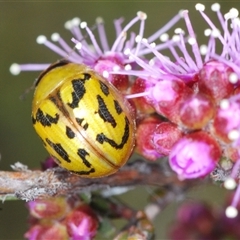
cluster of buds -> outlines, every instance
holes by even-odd
[[[27,204],[30,214],[29,222],[31,227],[25,235],[26,239],[71,239],[88,240],[92,239],[96,235],[98,226],[99,224],[97,216],[89,206],[80,202],[79,199],[72,201],[71,199],[67,199],[63,197],[59,197],[55,198],[52,198],[41,200],[32,201]]]
[[[181,11],[175,16],[163,27],[147,38],[144,37],[144,30],[146,14],[141,12],[123,28],[122,25],[123,19],[119,19],[114,22],[117,36],[111,48],[108,43],[102,19],[98,18],[96,25],[99,34],[100,44],[95,38],[92,29],[87,26],[86,22],[82,22],[77,18],[67,22],[66,27],[73,33],[72,41],[75,45],[76,52],[72,51],[70,46],[56,33],[52,35],[52,40],[57,42],[57,45],[50,41],[44,36],[39,36],[37,40],[61,56],[73,62],[86,64],[92,68],[115,85],[129,99],[135,108],[138,124],[136,136],[137,145],[135,150],[147,159],[156,160],[164,156],[168,156],[170,168],[183,180],[204,177],[212,173],[214,179],[225,182],[224,186],[231,189],[236,188],[237,184],[240,159],[239,147],[240,143],[240,107],[239,86],[240,71],[238,66],[240,59],[240,22],[237,9],[231,9],[225,16],[221,13],[219,4],[212,4],[212,11],[216,12],[222,30],[219,30],[204,12],[204,5],[197,3],[196,8],[210,28],[205,30],[204,34],[208,39],[208,44],[199,47],[187,10]],[[50,64],[13,64],[10,69],[13,74],[17,74],[21,71],[43,70]],[[235,217],[237,213],[236,205],[240,196],[240,187],[238,187],[236,194],[230,207],[228,207],[226,213],[228,217]],[[187,33],[182,29],[176,27],[174,36],[170,39],[166,32],[182,19],[186,24]],[[139,32],[127,34],[132,26],[140,21]],[[168,57],[160,53],[162,49],[169,50],[172,57]],[[222,52],[218,54],[216,48],[220,44],[222,48]],[[153,58],[149,60],[145,55],[152,54]],[[155,43],[160,39],[161,43]],[[228,162],[227,166],[222,162]]]

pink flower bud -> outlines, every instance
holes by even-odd
[[[191,133],[183,137],[177,142],[175,143],[169,156],[169,163],[172,169],[178,174],[179,178],[184,179],[188,179],[202,177],[210,173],[214,168],[219,160],[221,156],[221,151],[219,146],[217,142],[211,137],[206,133],[201,131],[197,132]]]
[[[154,107],[158,113],[162,115],[171,121],[175,123],[177,123],[179,119],[179,107],[182,102],[188,95],[192,93],[192,91],[183,81],[179,80],[162,80],[157,83],[152,89],[150,97],[153,102]]]
[[[32,226],[23,236],[29,240],[48,240],[52,239],[63,240],[69,239],[69,235],[68,237],[66,226],[65,226],[58,222],[50,222],[47,224],[41,224]]]
[[[43,170],[45,170],[50,168],[54,168],[58,166],[58,165],[53,158],[54,157],[49,156],[46,160],[45,158],[45,161],[41,162],[42,171]]]
[[[153,135],[152,141],[155,149],[161,154],[165,156],[169,155],[169,154],[171,151],[172,147],[175,143],[175,142],[181,138],[182,134],[182,133],[179,128],[175,124],[168,122],[163,122],[158,125],[157,125]]]
[[[91,240],[96,235],[98,226],[98,220],[96,215],[88,205],[82,205],[74,210],[66,217],[65,221],[67,228],[68,233],[69,235],[72,239],[85,240]]]
[[[58,197],[58,198],[39,199],[34,201],[28,202],[27,204],[30,211],[30,214],[34,217],[38,219],[56,219],[54,220],[60,219],[64,216],[69,209],[69,207],[67,203],[65,198]]]
[[[146,97],[138,97],[132,99],[136,106],[137,110],[143,113],[150,114],[154,112],[155,112],[155,110],[151,105],[150,100]],[[137,78],[134,82],[132,86],[131,87],[131,94],[133,94],[145,92],[148,90],[149,86],[150,85],[151,85],[149,81],[139,78]]]
[[[200,129],[202,128],[210,121],[213,116],[214,112],[214,106],[210,98],[205,95],[201,94],[194,94],[190,96],[181,104],[179,114],[181,123],[186,127],[190,129]]]
[[[234,72],[230,67],[223,63],[218,61],[210,61],[206,63],[205,63],[203,67],[199,72],[199,91],[203,93],[207,94],[213,98],[215,102],[219,102],[222,99],[228,97],[232,94],[234,86],[230,81],[231,74],[234,74]]]
[[[235,139],[231,137],[231,133],[234,133],[234,131],[238,132],[240,127],[240,100],[237,98],[233,97],[227,100],[223,100],[217,110],[217,112],[214,118],[212,129],[216,137],[217,137],[222,141],[226,143],[229,143],[237,139]]]
[[[128,87],[129,83],[129,79],[127,75],[121,75],[109,73],[110,72],[114,71],[114,69],[123,70],[124,68],[123,64],[117,63],[111,59],[107,59],[107,58],[103,60],[98,60],[94,66],[94,70],[95,70],[99,73],[115,86],[118,90],[122,91],[126,91],[126,90]]]
[[[155,160],[162,156],[155,148],[153,144],[152,139],[154,135],[155,130],[158,124],[162,122],[159,118],[153,117],[149,117],[140,122],[140,123],[137,129],[136,138],[136,152],[137,152],[143,156],[150,160]]]

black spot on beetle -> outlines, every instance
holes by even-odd
[[[61,145],[62,144],[56,143],[51,142],[47,137],[46,140],[46,141],[52,149],[54,149],[57,154],[62,157],[65,161],[70,163],[72,161],[69,158],[69,156],[67,152],[65,150]]]
[[[83,125],[83,123],[85,119],[83,118],[75,118],[79,126],[81,126],[84,130],[88,130],[87,129],[89,125],[90,124],[86,123]]]
[[[114,103],[115,109],[118,115],[120,115],[123,111],[118,101],[116,100],[114,100]]]
[[[76,108],[77,108],[80,100],[82,99],[86,92],[85,86],[85,82],[91,78],[91,75],[88,73],[83,73],[83,78],[77,79],[72,80],[72,86],[74,91],[72,93],[72,102],[67,104],[73,109]]]
[[[49,100],[53,102],[57,107],[58,105],[58,99],[62,100],[61,99],[60,93],[61,92],[57,91],[57,97],[53,96],[49,96]]]
[[[115,128],[117,124],[116,123],[115,119],[114,118],[109,111],[103,99],[100,95],[97,95],[98,105],[98,112],[99,116],[103,119],[104,122],[108,122],[109,123]]]
[[[83,73],[84,78],[83,76],[82,80],[89,80],[91,78],[91,74],[87,73]]]
[[[95,170],[96,169],[92,168],[88,171],[70,171],[73,173],[80,175],[90,175],[90,174],[95,172]]]
[[[75,137],[75,134],[70,127],[66,126],[66,134],[69,139],[71,139]]]
[[[34,119],[33,117],[33,123],[37,122],[36,121],[41,123],[44,127],[49,126],[51,126],[51,124],[57,124],[59,119],[59,114],[56,113],[54,118],[53,116],[52,118],[52,116],[48,114],[44,114],[42,110],[39,107],[36,114],[36,118]]]
[[[77,122],[79,125],[80,126],[82,126],[82,122],[84,121],[84,118],[75,118]]]
[[[46,147],[47,145],[43,139],[41,138],[42,141],[44,146]]]
[[[108,86],[104,83],[100,81],[99,80],[101,90],[104,95],[107,96],[109,95],[109,90]]]
[[[85,123],[83,127],[85,131],[86,130],[87,130],[89,125],[87,122],[86,125]]]
[[[72,80],[73,93],[72,91],[71,95],[72,93],[72,102],[67,104],[69,105],[72,109],[77,108],[80,101],[82,99],[86,92],[85,85],[84,87],[85,83],[85,79],[81,80],[82,79],[74,79],[76,80]]]
[[[86,156],[89,156],[89,153],[84,149],[78,149],[78,152],[77,153],[80,157],[83,163],[86,167],[90,168],[91,166],[90,162],[86,159]]]
[[[36,119],[32,116],[32,120],[33,126],[36,122]]]
[[[118,144],[113,140],[109,138],[103,133],[101,133],[96,136],[96,140],[101,144],[103,144],[105,142],[109,144],[111,146],[116,149],[122,149],[127,142],[129,138],[129,122],[127,118],[125,116],[125,124],[124,133],[122,137],[121,143],[119,144]]]

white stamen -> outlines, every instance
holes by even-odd
[[[196,39],[192,37],[191,37],[188,39],[188,43],[191,45],[195,44],[196,43]]]
[[[39,44],[44,44],[42,43],[46,42],[47,38],[45,37],[47,36],[41,35],[37,37],[36,42]]]
[[[138,43],[142,40],[142,37],[139,35],[138,34],[135,38],[135,42]]]
[[[233,20],[234,24],[237,24],[235,25],[240,26],[240,19],[238,18],[234,18]]]
[[[232,72],[229,76],[229,82],[233,84],[236,84],[238,81],[238,75],[237,74],[233,72],[233,74]]]
[[[220,108],[223,110],[225,110],[229,108],[230,104],[228,99],[222,99],[220,102]]]
[[[109,72],[105,70],[104,70],[102,74],[103,77],[108,78],[109,76]]]
[[[65,22],[64,27],[68,30],[70,30],[73,26],[72,27],[72,22],[73,21],[69,20]]]
[[[176,28],[174,31],[175,34],[184,34],[185,33],[183,29],[181,28]]]
[[[96,23],[99,24],[103,24],[104,23],[104,19],[101,17],[97,17],[96,19]]]
[[[75,46],[76,49],[79,50],[82,48],[82,43],[80,42],[78,42]]]
[[[208,51],[208,47],[205,45],[201,45],[200,47],[200,51],[201,55],[206,55]]]
[[[182,9],[181,10],[180,9],[178,13],[181,18],[185,17],[184,16],[184,11],[187,11],[183,9]]]
[[[80,25],[81,28],[83,29],[87,27],[87,22],[81,22]]]
[[[201,4],[202,3],[198,3],[195,5],[195,9],[199,11],[204,11],[205,9],[205,5]]]
[[[79,26],[80,22],[81,22],[80,18],[76,17],[72,19],[71,22],[73,26]]]
[[[139,11],[138,10],[137,15],[141,20],[146,20],[147,18],[147,14],[141,11]]]
[[[150,45],[151,48],[155,48],[156,47],[156,43],[154,42],[153,41]]]
[[[170,36],[166,33],[164,33],[158,38],[163,42],[164,42],[168,41],[169,37]]]
[[[229,11],[228,13],[224,14],[225,21],[226,20],[231,19],[231,15]]]
[[[16,75],[18,75],[21,71],[20,65],[16,63],[13,63],[10,67],[10,69],[9,69],[11,73],[11,74]]]
[[[128,65],[125,65],[124,69],[127,70],[127,71],[132,69],[131,65],[130,64],[126,64]]]
[[[55,42],[57,42],[59,40],[60,36],[58,33],[53,33],[51,36],[51,40]]]
[[[233,141],[237,140],[238,138],[239,140],[240,134],[238,130],[231,130],[228,134],[228,138]]]
[[[133,61],[134,59],[133,55],[129,55],[128,58],[130,61]]]
[[[208,37],[211,35],[212,31],[212,30],[208,28],[204,30],[204,34],[207,38]]]
[[[155,60],[154,59],[150,59],[149,61],[149,65],[152,66],[154,66],[155,62]]]
[[[221,34],[219,30],[220,29],[215,28],[217,29],[213,29],[212,32],[212,36],[216,38],[220,36]]]
[[[212,3],[211,10],[215,12],[219,11],[221,7],[219,3],[214,3],[213,5]]]
[[[232,178],[231,177],[227,178],[224,182],[224,187],[229,190],[234,190],[235,189],[237,185],[235,180]]]
[[[175,43],[176,42],[180,41],[180,36],[178,35],[173,35],[172,39]]]
[[[120,66],[116,65],[113,67],[113,71],[117,72],[118,71],[120,70]]]
[[[142,38],[142,42],[144,43],[148,43],[148,40],[146,38]]]
[[[235,18],[238,17],[239,13],[239,11],[235,8],[231,8],[229,12],[231,16],[231,18]]]
[[[238,215],[238,211],[235,207],[231,206],[228,206],[225,211],[226,216],[229,218],[234,218]]]
[[[127,55],[131,54],[130,53],[130,49],[128,48],[124,50],[124,54]]]

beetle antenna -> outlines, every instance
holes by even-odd
[[[26,89],[25,90],[19,97],[20,100],[25,100],[26,99],[26,95],[27,95],[32,91],[35,89],[35,85],[37,81],[38,78],[36,78],[32,85]]]

